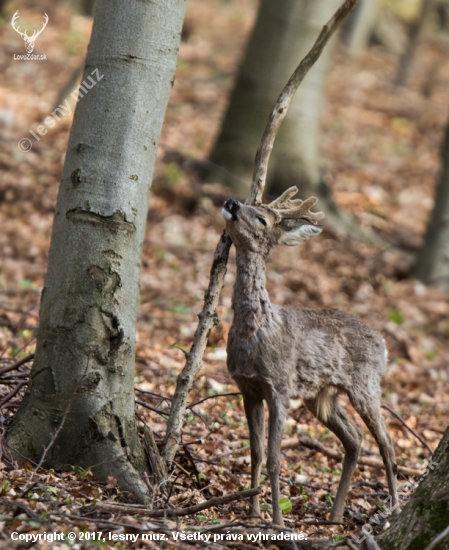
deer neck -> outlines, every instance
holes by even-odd
[[[241,334],[249,338],[255,336],[260,329],[270,324],[274,319],[273,307],[270,301],[266,286],[265,265],[267,257],[247,250],[236,250],[236,257],[237,273],[234,285],[232,304],[234,312],[234,323],[238,324]]]

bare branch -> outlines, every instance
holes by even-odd
[[[166,435],[165,435],[162,455],[167,463],[171,464],[179,446],[184,416],[186,410],[188,395],[192,387],[195,378],[201,368],[203,355],[206,348],[208,335],[213,326],[218,323],[217,309],[221,292],[224,282],[230,248],[232,243],[226,232],[223,232],[216,249],[210,275],[210,281],[205,296],[203,309],[199,316],[200,321],[196,330],[193,344],[190,351],[187,355],[186,365],[177,380],[176,390],[172,402]]]
[[[356,7],[358,0],[346,0],[343,4],[323,28],[315,43],[312,48],[302,60],[290,78],[280,95],[270,116],[260,144],[256,154],[253,176],[250,193],[245,204],[251,204],[260,205],[262,200],[269,160],[277,133],[287,113],[288,109],[296,91],[306,75],[313,66],[320,56],[325,46],[343,19]]]
[[[259,487],[230,494],[219,497],[214,497],[202,503],[185,508],[177,509],[170,509],[170,508],[154,510],[150,510],[146,507],[141,507],[135,506],[131,507],[123,505],[118,505],[104,504],[100,501],[95,504],[97,508],[106,511],[128,513],[136,514],[136,513],[155,518],[161,518],[171,516],[176,517],[194,514],[200,511],[220,505],[226,504],[233,501],[242,499],[253,496],[261,492],[261,488]]]
[[[410,427],[402,417],[387,405],[383,404],[382,407],[383,408],[387,410],[397,419],[403,424],[406,429],[410,431],[421,443],[430,453],[431,455],[433,454],[433,450],[432,449],[428,444],[414,429]]]
[[[281,448],[284,449],[294,448],[298,446],[303,446],[321,453],[322,454],[336,460],[343,460],[343,453],[335,449],[332,449],[325,446],[317,440],[305,435],[298,435],[298,436],[285,439],[282,441]],[[378,459],[370,457],[359,457],[357,461],[357,464],[384,469],[384,463]],[[406,475],[419,477],[423,475],[424,471],[404,466],[398,465],[398,471]]]
[[[16,395],[21,388],[23,386],[27,384],[27,381],[22,381],[17,384],[17,385],[0,403],[0,408],[1,408],[11,399]]]
[[[231,241],[227,234],[223,232],[216,249],[211,270],[209,286],[206,292],[203,310],[199,315],[200,321],[196,330],[192,347],[187,356],[186,365],[178,378],[163,446],[162,456],[170,466],[179,447],[188,394],[192,387],[194,379],[200,370],[209,332],[218,321],[217,310],[219,299],[224,282]],[[310,69],[318,59],[326,44],[343,18],[353,10],[357,4],[359,0],[346,0],[324,27],[312,48],[299,65],[284,88],[270,117],[255,159],[254,175],[249,195],[246,204],[260,204],[264,189],[268,162],[277,132],[286,114],[292,99],[298,87]]]
[[[9,372],[17,369],[24,364],[34,359],[35,355],[36,354],[32,353],[20,360],[5,368],[0,370],[0,375],[2,375]]]

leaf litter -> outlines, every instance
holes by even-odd
[[[394,410],[435,449],[447,425],[449,378],[449,298],[409,277],[414,252],[421,246],[440,168],[440,144],[448,112],[449,62],[442,54],[423,45],[419,65],[439,61],[438,75],[426,96],[416,86],[397,89],[391,83],[397,68],[397,57],[373,47],[360,59],[352,62],[341,48],[335,48],[322,117],[321,155],[323,175],[338,205],[350,212],[362,226],[379,232],[392,246],[382,248],[341,236],[328,227],[322,236],[296,249],[276,249],[267,265],[267,285],[273,302],[304,307],[335,307],[354,313],[382,332],[388,343],[389,361],[383,389],[383,401]],[[176,77],[160,143],[142,257],[141,294],[138,313],[135,381],[139,431],[148,423],[159,441],[163,436],[177,377],[185,362],[181,349],[190,347],[207,285],[213,251],[223,227],[219,206],[229,192],[218,185],[201,185],[194,171],[178,158],[206,159],[214,140],[257,7],[256,1],[192,0],[188,6]],[[16,143],[53,111],[60,93],[84,60],[92,22],[59,6],[52,8],[54,27],[41,35],[35,48],[47,53],[47,63],[16,64],[10,59],[23,45],[9,30],[1,35],[2,67],[0,126],[0,225],[1,266],[0,271],[0,372],[34,352],[40,294],[43,286],[53,214],[72,117],[65,117],[25,154],[18,150]],[[182,446],[171,475],[169,496],[156,489],[149,507],[186,507],[250,487],[249,441],[242,400],[226,369],[226,338],[232,318],[231,297],[235,266],[232,253],[219,310],[220,324],[211,332],[202,370],[190,395]],[[34,471],[31,463],[18,468],[4,460],[0,465],[0,547],[9,547],[8,533],[98,530],[128,533],[143,530],[202,528],[249,522],[247,501],[238,501],[175,520],[149,520],[132,511],[133,497],[123,494],[112,477],[105,483],[95,482],[90,471],[72,465],[68,472]],[[341,474],[341,461],[299,444],[283,451],[281,479],[282,504],[287,526],[319,539],[359,534],[361,526],[380,509],[387,492],[383,469],[359,464],[353,479],[343,527],[314,523],[326,521]],[[383,411],[401,466],[422,471],[430,454],[396,418]],[[306,411],[301,402],[292,403],[284,438],[307,434],[328,449],[341,450],[338,440]],[[0,401],[6,400],[0,418],[3,435],[25,392],[30,362],[0,375]],[[378,449],[359,417],[347,404],[351,417],[364,429],[362,456],[379,458]],[[261,521],[269,521],[270,494],[265,472],[263,478]],[[126,514],[99,505],[128,505]],[[93,542],[77,542],[77,548],[94,548]],[[40,541],[38,548],[50,548],[52,544]],[[0,23],[8,30],[8,18]],[[65,541],[58,548],[70,547]]]

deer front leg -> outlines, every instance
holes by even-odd
[[[264,409],[263,400],[255,398],[247,394],[243,394],[245,412],[249,429],[251,460],[251,488],[259,487],[260,483],[260,476],[264,453],[264,440],[265,434]],[[254,515],[260,515],[260,510],[259,495],[255,495],[251,500],[251,507]]]
[[[284,430],[286,414],[286,409],[280,400],[278,396],[274,396],[268,404],[269,408],[269,420],[268,449],[267,468],[270,482],[272,497],[273,519],[273,523],[280,526],[284,525],[281,511],[279,507],[280,494],[279,485],[280,465],[281,443]]]

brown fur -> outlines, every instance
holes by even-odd
[[[250,432],[252,472],[252,486],[258,486],[263,454],[264,427],[263,401],[267,402],[269,409],[268,459],[267,464],[272,491],[274,523],[282,525],[282,516],[278,506],[279,497],[280,447],[286,414],[291,398],[302,398],[309,410],[341,440],[345,453],[342,477],[331,515],[333,521],[342,521],[346,497],[359,452],[362,438],[360,431],[350,420],[338,402],[338,393],[346,392],[376,440],[385,464],[392,502],[397,512],[396,466],[394,449],[385,427],[380,407],[381,390],[380,385],[386,362],[386,349],[382,336],[356,317],[338,310],[302,309],[272,304],[265,286],[265,263],[271,248],[281,243],[293,245],[319,233],[322,229],[305,219],[287,219],[269,207],[252,207],[230,200],[222,211],[226,219],[226,228],[236,247],[237,274],[234,286],[233,301],[234,319],[229,333],[227,366],[243,395]],[[260,512],[258,497],[254,497],[252,505],[256,513]]]

